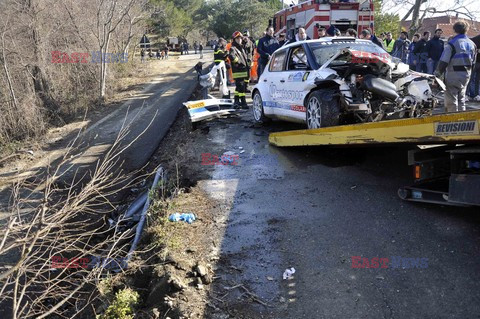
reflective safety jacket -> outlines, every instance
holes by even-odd
[[[239,45],[235,42],[233,42],[229,52],[229,58],[231,62],[233,75],[233,79],[242,78],[248,78],[247,70],[248,60],[247,55],[242,45]]]
[[[214,61],[217,66],[220,62],[225,61],[225,60],[228,56],[228,51],[222,46],[218,46],[217,44],[214,49]]]
[[[387,43],[387,39],[383,40],[384,49],[389,53],[393,53],[394,46],[395,42],[392,38],[390,42],[391,43]]]

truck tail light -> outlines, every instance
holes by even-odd
[[[415,165],[415,179],[420,179],[421,175],[421,169],[420,165]]]

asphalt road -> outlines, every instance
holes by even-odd
[[[186,56],[180,56],[178,60],[171,59],[158,61],[154,60],[147,63],[163,63],[168,70],[146,85],[140,94],[135,95],[113,112],[109,114],[104,118],[88,127],[84,134],[82,135],[78,152],[83,152],[82,156],[63,165],[69,170],[67,176],[77,175],[81,176],[83,172],[92,170],[98,160],[102,158],[116,141],[122,129],[126,132],[125,136],[119,143],[118,150],[128,145],[128,149],[120,154],[120,162],[124,171],[129,172],[139,169],[145,165],[155,151],[176,117],[179,110],[183,107],[182,103],[188,100],[196,85],[196,73],[192,67],[199,61],[198,56],[190,55]]]
[[[268,145],[268,132],[296,128],[278,121],[265,128],[253,127],[249,110],[239,118],[216,120],[199,127],[209,127],[208,133],[201,143],[205,152],[221,155],[224,151],[233,151],[239,155],[239,165],[202,166],[198,163],[199,170],[208,170],[212,179],[200,181],[200,185],[213,197],[224,203],[229,209],[217,220],[226,224],[216,275],[221,279],[214,282],[210,301],[225,312],[210,310],[204,318],[480,318],[480,209],[451,207],[405,202],[398,198],[396,189],[412,183],[412,170],[407,164],[407,147],[345,148],[341,149],[325,147],[281,149]],[[242,284],[270,307],[262,305],[224,287]],[[369,265],[375,266],[376,258],[389,258],[376,268],[354,268],[354,256],[368,258]],[[290,280],[282,280],[283,271],[293,266],[296,271]]]

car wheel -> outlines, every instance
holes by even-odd
[[[269,121],[269,119],[265,116],[263,106],[263,101],[260,92],[256,90],[253,95],[253,99],[252,108],[254,120],[257,123],[264,123]]]
[[[340,111],[338,99],[335,95],[335,90],[317,90],[310,94],[306,101],[306,121],[308,129],[313,129],[325,127],[338,125],[339,121],[339,117]]]

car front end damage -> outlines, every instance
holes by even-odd
[[[319,88],[336,83],[343,121],[348,123],[381,121],[386,119],[419,117],[430,115],[439,102],[438,95],[446,88],[441,80],[432,75],[411,71],[407,65],[385,53],[384,55],[344,48],[340,51],[319,69],[319,74],[329,74],[325,77],[320,76],[315,79],[315,83]]]

